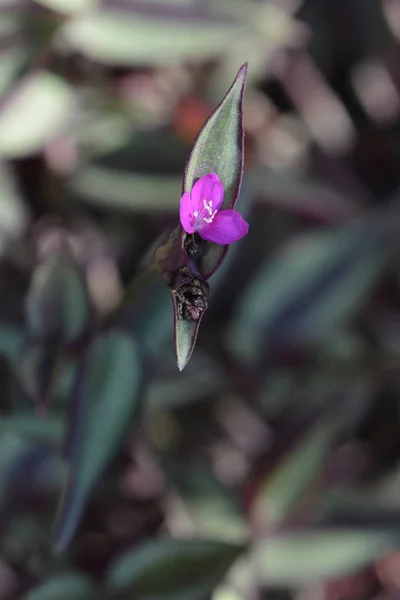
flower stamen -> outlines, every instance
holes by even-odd
[[[206,199],[203,199],[203,205],[205,209],[209,214],[211,217],[212,215],[212,201],[210,200],[209,206]]]
[[[212,223],[213,220],[218,211],[216,209],[215,211],[210,213],[210,217],[209,218],[203,217],[203,221],[207,223],[208,224]]]

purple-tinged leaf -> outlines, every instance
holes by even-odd
[[[120,331],[109,331],[94,339],[82,358],[72,399],[72,409],[67,432],[67,445],[66,452],[69,463],[69,472],[56,527],[55,546],[57,550],[63,550],[71,539],[78,525],[83,510],[96,482],[118,449],[138,412],[142,386],[141,359],[134,339]]]
[[[224,187],[224,194],[223,209],[233,209],[239,196],[243,170],[244,158],[243,100],[247,72],[247,62],[240,69],[230,89],[220,104],[205,123],[195,142],[188,160],[183,181],[183,193],[190,192],[198,179],[208,174],[213,173],[217,174]],[[199,273],[204,279],[208,279],[215,271],[221,263],[229,247],[209,242],[205,242],[195,257]],[[184,246],[187,235],[182,229],[182,241],[180,245]]]

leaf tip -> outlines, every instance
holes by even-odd
[[[239,69],[233,84],[234,85],[239,83],[242,89],[242,96],[243,98],[244,89],[246,84],[248,71],[248,62],[244,62]]]
[[[175,323],[175,350],[177,365],[180,372],[185,368],[193,352],[195,345],[201,319],[201,317],[198,321],[176,320]]]
[[[194,347],[197,335],[198,327],[196,327],[191,336],[189,336],[185,339],[184,335],[182,337],[178,335],[176,339],[175,344],[176,359],[179,372],[182,372],[189,360],[192,354]]]

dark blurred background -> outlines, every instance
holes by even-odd
[[[400,0],[0,0],[0,599],[61,600],[107,599],[190,600],[392,600],[400,598],[400,273],[399,269],[400,75]],[[139,275],[162,236],[177,225],[184,166],[200,128],[228,90],[241,64],[248,61],[249,69],[244,107],[245,170],[238,208],[251,225],[248,236],[231,247],[224,263],[210,280],[211,297],[191,360],[181,374],[176,367],[171,294],[161,279],[143,282]],[[118,329],[104,327],[111,314],[123,307]],[[139,293],[127,294],[139,280]]]

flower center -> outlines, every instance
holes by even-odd
[[[213,210],[213,203],[211,199],[208,203],[206,199],[203,199],[203,205],[199,211],[193,211],[194,222],[193,224],[196,230],[201,229],[212,223],[213,220],[218,210]]]

